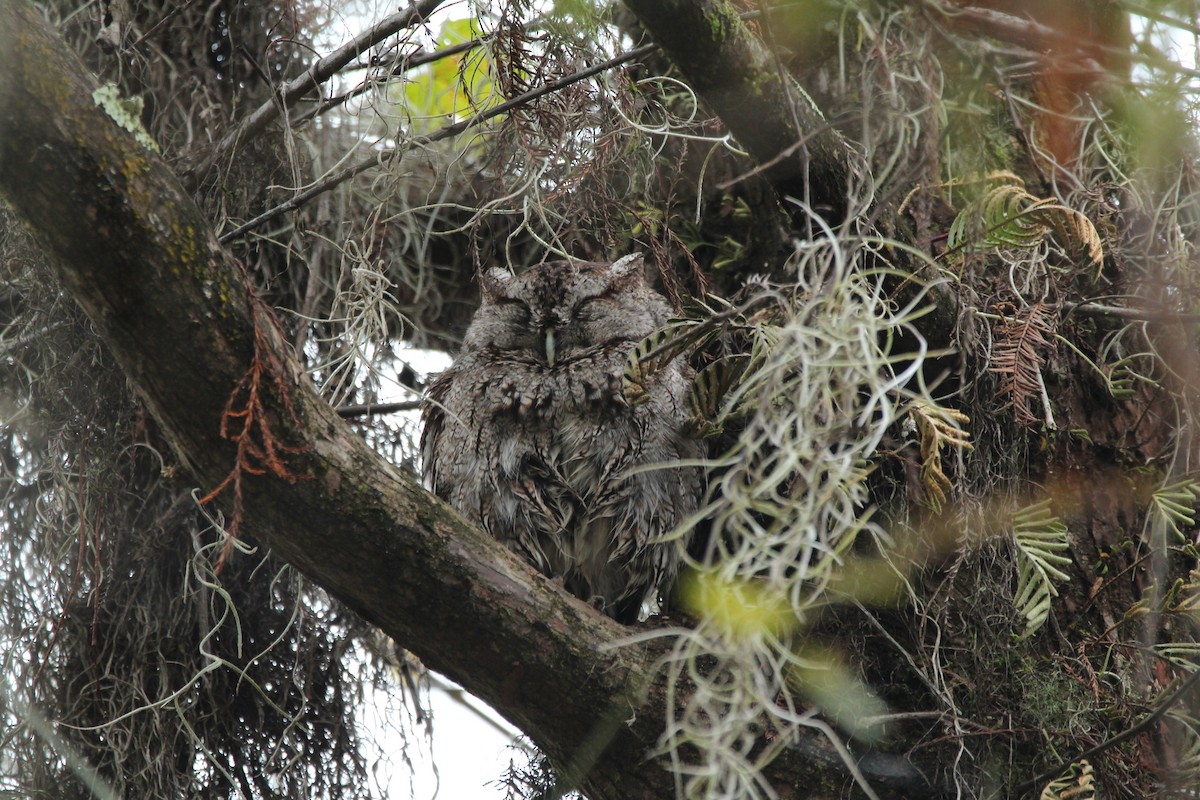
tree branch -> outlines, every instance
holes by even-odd
[[[795,197],[835,226],[851,211],[848,204],[859,158],[849,143],[833,128],[800,85],[782,68],[763,42],[748,28],[728,0],[624,0],[656,42],[666,51],[685,79],[717,113],[737,139],[761,165],[750,174],[763,174],[781,195]],[[915,325],[932,350],[944,349],[957,321],[957,304],[928,265],[902,248],[891,248],[892,265],[918,278],[897,283],[899,301],[906,302],[921,294],[929,301],[931,311]]]
[[[167,440],[202,488],[218,485],[234,464],[236,447],[218,434],[227,401],[251,365],[277,364],[262,397],[289,474],[301,480],[248,476],[243,487],[243,525],[260,541],[422,659],[489,703],[536,742],[593,799],[673,796],[673,776],[650,757],[665,720],[664,680],[655,675],[653,646],[623,643],[630,632],[537,574],[369,449],[319,396],[273,325],[262,321],[255,330],[250,297],[239,268],[220,247],[202,214],[164,163],[113,122],[92,100],[95,81],[26,2],[0,3],[0,130],[0,194],[24,220],[158,422]],[[852,794],[844,765],[819,745],[799,743],[771,764],[767,778],[777,785]],[[883,756],[860,764],[882,798],[937,795],[906,759]],[[255,343],[272,348],[272,359],[261,360]]]
[[[307,93],[319,86],[368,49],[398,31],[424,21],[444,0],[417,0],[406,9],[389,16],[362,32],[327,56],[319,59],[303,74],[284,85],[277,94],[247,116],[235,130],[223,137],[210,154],[203,159],[190,172],[190,182],[200,178],[241,144],[260,133],[286,109],[292,106]]]
[[[624,63],[639,58],[655,49],[656,45],[647,45],[618,55],[593,66],[562,76],[467,118],[444,126],[430,134],[409,139],[391,148],[381,150],[349,167],[328,175],[282,203],[262,213],[232,230],[221,235],[220,241],[224,243],[232,240],[272,219],[297,208],[319,195],[387,160],[397,158],[411,150],[453,137],[536,99]]]
[[[276,432],[294,449],[288,469],[307,478],[296,482],[249,476],[244,487],[244,529],[438,670],[493,705],[560,764],[574,759],[600,717],[637,718],[635,726],[621,725],[586,781],[597,797],[667,796],[672,790],[669,772],[642,761],[661,724],[661,713],[640,712],[636,690],[651,686],[646,648],[618,647],[626,630],[540,576],[366,447],[318,394],[273,327],[261,332],[279,353],[298,423],[291,426],[280,396],[268,398],[277,413]],[[227,399],[255,357],[249,298],[238,269],[220,247],[201,213],[165,165],[107,117],[90,97],[96,83],[36,13],[25,3],[0,4],[0,103],[0,194],[27,223],[158,422],[168,441],[204,491],[219,484],[234,462],[236,447],[218,436]]]
[[[397,55],[387,65],[393,75],[401,71],[406,72],[428,64],[472,50],[480,46],[484,39],[476,38],[465,42],[426,52],[422,51],[407,56]],[[293,125],[298,125],[342,106],[350,100],[371,90],[376,84],[370,81],[364,81],[356,87],[337,96],[330,98],[296,117],[292,121]],[[359,68],[367,69],[366,64]]]
[[[803,200],[835,224],[845,217],[853,159],[851,149],[793,78],[784,72],[768,49],[748,28],[727,0],[624,0],[626,4],[684,75],[690,86],[702,96],[755,159],[767,167],[765,174],[781,193]]]

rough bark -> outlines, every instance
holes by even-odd
[[[684,75],[691,86],[702,96],[759,164],[781,193],[801,199],[835,223],[844,218],[853,162],[851,149],[798,84],[782,68],[767,48],[747,27],[727,0],[624,0],[626,4]]]
[[[221,483],[237,459],[237,448],[218,434],[224,408],[251,366],[274,363],[283,381],[264,383],[264,402],[272,430],[290,449],[280,454],[293,481],[271,476],[246,476],[242,513],[246,530],[425,661],[493,705],[578,780],[592,798],[670,797],[675,791],[670,772],[646,756],[662,728],[664,696],[649,647],[620,644],[629,632],[535,573],[367,448],[320,398],[263,311],[257,311],[243,274],[220,247],[200,212],[168,168],[104,113],[91,97],[96,82],[28,4],[11,1],[0,6],[0,109],[0,195],[27,222],[203,492]],[[771,780],[804,794],[817,785],[836,791],[848,782],[839,763],[816,748],[795,749],[772,766]],[[863,767],[880,778],[880,796],[931,795],[906,761],[886,759]],[[899,789],[887,789],[889,770]]]

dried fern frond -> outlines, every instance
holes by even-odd
[[[1043,501],[1020,510],[1013,516],[1013,536],[1018,573],[1018,584],[1013,604],[1027,622],[1022,638],[1030,636],[1044,624],[1049,614],[1052,598],[1059,594],[1054,582],[1069,580],[1069,576],[1059,568],[1071,563],[1070,558],[1062,554],[1068,549],[1067,527],[1058,517],[1050,512],[1050,500]]]
[[[969,417],[961,412],[926,402],[918,402],[911,407],[909,412],[920,436],[920,450],[921,462],[920,479],[926,494],[926,501],[936,514],[940,512],[953,485],[942,469],[941,450],[943,446],[957,447],[966,450],[973,449],[969,434],[960,427],[970,422]]]
[[[1045,353],[1053,346],[1047,338],[1053,331],[1049,305],[1035,304],[1003,319],[996,327],[989,371],[1000,377],[1000,394],[1006,398],[1000,410],[1013,409],[1016,421],[1023,426],[1034,426],[1040,421],[1032,410],[1033,403],[1044,395],[1041,370],[1046,360]]]
[[[1102,239],[1093,222],[1083,213],[1060,204],[1052,204],[1039,208],[1039,215],[1049,223],[1061,244],[1073,251],[1078,250],[1085,253],[1094,267],[1098,268],[1102,265],[1104,254]]]

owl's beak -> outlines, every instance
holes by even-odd
[[[544,330],[545,342],[545,350],[547,365],[553,367],[555,363],[556,352],[555,351],[555,329],[552,327],[548,327]]]

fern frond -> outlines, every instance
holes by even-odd
[[[1181,709],[1171,715],[1179,724],[1177,738],[1178,761],[1175,770],[1181,785],[1200,785],[1200,735],[1197,734],[1196,727],[1199,722],[1187,712]]]
[[[1172,589],[1164,599],[1163,606],[1165,612],[1172,613],[1195,614],[1200,611],[1200,580],[1194,571],[1187,582],[1179,581]]]
[[[1041,397],[1042,389],[1041,369],[1046,361],[1045,353],[1052,346],[1047,337],[1052,331],[1049,307],[1044,304],[1036,304],[1020,311],[998,324],[994,332],[994,342],[989,370],[1000,377],[1000,394],[1007,398],[1000,410],[1013,409],[1017,423],[1032,427],[1039,421],[1031,409],[1033,402]]]
[[[1039,208],[1051,204],[1050,200],[1041,200],[1018,185],[1006,184],[993,188],[962,210],[957,216],[950,227],[947,244],[947,254],[961,250],[975,251],[1011,247],[1024,249],[1035,247],[1041,243],[1049,232],[1048,226],[1037,212]]]
[[[1069,548],[1066,525],[1055,515],[1050,512],[1050,500],[1045,500],[1016,512],[1013,519],[1013,534],[1018,572],[1018,583],[1013,602],[1017,610],[1027,621],[1022,638],[1028,637],[1042,626],[1048,617],[1052,599],[1059,594],[1054,582],[1069,581],[1069,576],[1059,568],[1071,563],[1070,558],[1062,554]]]
[[[1093,768],[1088,761],[1084,759],[1071,765],[1063,774],[1048,784],[1039,796],[1041,800],[1094,800],[1096,796],[1096,789]]]
[[[1055,339],[1068,347],[1093,370],[1104,383],[1107,390],[1112,398],[1119,401],[1126,400],[1134,396],[1136,392],[1134,381],[1147,379],[1133,371],[1134,357],[1127,357],[1101,367],[1084,353],[1081,349],[1068,339],[1060,334],[1055,334]]]
[[[749,360],[749,356],[735,356],[716,361],[706,367],[695,376],[687,398],[688,407],[690,414],[688,423],[691,434],[697,438],[704,438],[718,434],[722,429],[718,421],[726,396],[744,373]]]
[[[1194,479],[1186,478],[1160,488],[1152,494],[1152,512],[1156,518],[1181,543],[1188,542],[1188,537],[1185,531],[1192,531],[1196,526],[1196,514],[1195,503],[1200,497],[1200,485]]]
[[[1179,641],[1154,644],[1153,649],[1158,657],[1189,671],[1193,671],[1200,668],[1200,642],[1188,642]]]
[[[1050,198],[1039,198],[1027,191],[1020,180],[1013,181],[1006,173],[992,173],[988,179],[1005,181],[990,189],[963,209],[956,217],[949,230],[946,252],[943,257],[962,251],[979,251],[1003,248],[1031,249],[1040,245],[1052,231],[1067,248],[1084,250],[1093,265],[1100,266],[1103,258],[1102,240],[1094,224],[1082,213],[1061,204]]]
[[[1103,243],[1099,233],[1094,224],[1087,216],[1076,210],[1057,204],[1042,207],[1040,212],[1052,227],[1063,245],[1073,248],[1077,246],[1085,252],[1093,265],[1099,267],[1103,260]]]
[[[626,359],[623,375],[623,387],[626,400],[633,405],[640,405],[649,399],[647,387],[655,374],[691,347],[696,338],[696,325],[690,321],[681,321],[652,333],[637,344]]]
[[[920,478],[929,505],[936,514],[940,512],[953,485],[942,469],[941,450],[943,446],[957,447],[966,450],[974,449],[969,440],[970,435],[960,427],[970,422],[969,416],[957,411],[926,403],[918,403],[911,406],[910,413],[920,435],[920,447],[921,465]]]
[[[1107,388],[1112,398],[1119,401],[1129,399],[1135,395],[1134,381],[1139,376],[1131,369],[1132,359],[1127,358],[1111,364],[1107,368],[1102,374]]]

